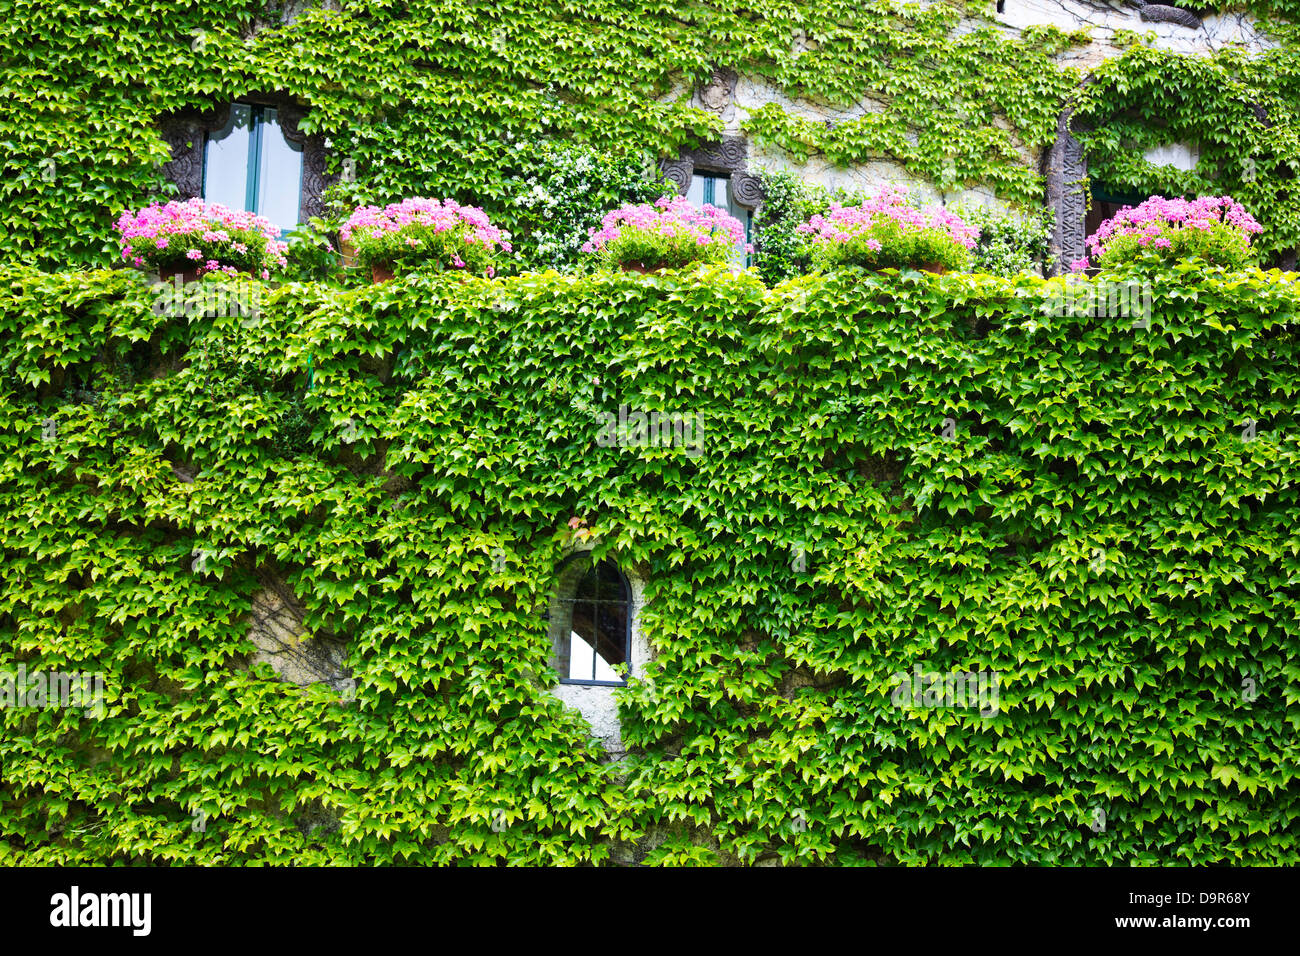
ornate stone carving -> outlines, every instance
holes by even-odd
[[[667,160],[660,163],[660,171],[677,186],[679,193],[684,195],[689,189],[695,171],[727,174],[732,178],[733,196],[740,205],[753,208],[763,201],[761,181],[747,171],[748,145],[743,137],[724,137],[720,142],[708,145],[693,151],[684,152],[678,160]]]
[[[678,188],[679,193],[684,194],[689,187],[693,173],[693,162],[689,159],[673,161],[665,161],[660,164],[661,173]]]
[[[738,75],[733,70],[715,68],[708,83],[699,89],[700,100],[705,108],[716,113],[722,114],[733,104]]]
[[[1165,22],[1172,23],[1192,29],[1200,29],[1202,25],[1200,18],[1190,11],[1181,9],[1176,6],[1170,5],[1149,3],[1144,0],[1134,0],[1134,4],[1139,8],[1139,14],[1142,20],[1150,22]]]
[[[181,200],[200,196],[202,189],[203,157],[203,145],[206,132],[197,119],[178,118],[163,125],[162,134],[171,151],[171,160],[163,165],[163,175],[176,186]]]
[[[737,202],[744,206],[752,208],[758,206],[763,198],[763,193],[761,181],[759,177],[745,173],[740,173],[733,176],[732,183],[733,196]]]
[[[1048,149],[1045,158],[1045,173],[1047,189],[1047,204],[1055,213],[1055,222],[1049,248],[1049,271],[1055,276],[1067,271],[1071,262],[1085,255],[1087,196],[1083,185],[1087,175],[1086,157],[1082,146],[1072,133],[1070,125],[1071,111],[1066,109],[1058,118],[1056,142]]]
[[[225,126],[229,120],[231,103],[224,103],[208,111],[186,110],[165,116],[160,121],[161,134],[171,149],[172,159],[162,167],[165,177],[176,185],[181,199],[200,197],[203,186],[203,160],[207,136]],[[324,207],[323,194],[334,178],[326,173],[327,154],[323,137],[301,133],[300,124],[307,111],[291,98],[283,95],[257,93],[241,98],[240,102],[273,107],[278,111],[281,128],[288,142],[302,147],[303,163],[299,210],[300,222],[321,215]]]
[[[743,137],[724,137],[720,143],[707,146],[695,151],[692,155],[695,167],[714,171],[731,173],[743,170],[747,160],[747,144]]]

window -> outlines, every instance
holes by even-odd
[[[1146,197],[1125,190],[1113,191],[1102,185],[1094,183],[1091,187],[1091,207],[1087,212],[1085,220],[1085,237],[1091,237],[1104,221],[1112,217],[1126,206],[1135,206],[1141,203]]]
[[[560,575],[561,588],[552,615],[553,662],[560,675],[562,683],[618,686],[627,683],[613,668],[617,665],[631,665],[631,592],[626,578],[612,561],[605,560],[593,565],[587,556],[578,556]]]
[[[203,158],[203,197],[209,201],[260,214],[287,232],[299,223],[303,165],[303,147],[290,142],[285,136],[276,107],[239,103],[231,105],[229,118],[224,128],[210,133],[207,138]]]
[[[745,243],[751,242],[752,211],[736,202],[732,180],[729,175],[714,173],[696,172],[691,178],[685,197],[694,205],[700,207],[707,203],[722,209],[739,221],[744,228]],[[749,263],[749,257],[742,248],[738,248],[735,257],[737,264],[745,268]]]

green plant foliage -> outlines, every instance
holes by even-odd
[[[760,175],[763,188],[763,199],[753,224],[754,246],[753,265],[767,284],[774,285],[784,279],[805,274],[811,270],[811,256],[806,236],[796,231],[796,227],[810,219],[813,215],[826,212],[833,197],[826,189],[803,180],[791,172],[764,170]]]
[[[814,244],[811,257],[813,267],[828,271],[848,265],[874,270],[883,268],[908,269],[941,267],[945,271],[957,271],[967,268],[971,261],[970,251],[951,236],[947,230],[939,227],[918,228],[880,216],[871,226],[843,241],[828,241]]]
[[[280,275],[287,281],[311,281],[324,282],[334,280],[342,265],[341,258],[330,236],[332,230],[327,222],[319,218],[313,218],[285,235],[283,240],[289,243],[286,254],[287,266],[280,270]]]
[[[1252,58],[1228,47],[1208,57],[1186,57],[1139,46],[1097,66],[1090,82],[1079,92],[1074,124],[1077,136],[1087,149],[1089,178],[1115,192],[1192,198],[1205,195],[1231,195],[1259,220],[1265,229],[1251,244],[1265,262],[1275,261],[1300,245],[1300,84],[1300,47],[1292,40]],[[1200,154],[1195,168],[1185,171],[1169,165],[1156,166],[1143,157],[1148,148],[1176,143],[1196,143]]]
[[[1009,277],[1022,273],[1041,274],[1047,255],[1053,219],[1052,211],[1046,209],[1033,213],[1001,213],[982,207],[957,209],[964,221],[979,227],[980,233],[972,256],[971,271],[993,275]]]
[[[333,210],[417,195],[447,197],[486,209],[496,225],[521,236],[536,226],[536,209],[515,204],[547,141],[587,145],[599,154],[638,163],[716,139],[722,130],[718,116],[690,105],[690,90],[719,67],[736,69],[790,95],[846,106],[871,95],[885,110],[826,131],[772,106],[754,114],[749,129],[757,140],[801,154],[818,149],[836,163],[889,157],[947,187],[980,183],[1011,199],[1039,201],[1041,178],[1022,149],[1050,141],[1059,107],[1078,76],[1054,66],[1051,55],[1074,41],[1055,31],[1030,31],[1013,38],[990,26],[957,36],[953,28],[965,5],[805,0],[745,6],[708,2],[687,7],[644,0],[539,3],[534,0],[358,0],[307,9],[285,23],[280,4],[253,0],[214,0],[199,7],[176,0],[103,4],[77,0],[0,0],[5,96],[14,107],[0,117],[0,151],[7,172],[0,189],[3,258],[55,267],[109,264],[115,252],[110,226],[115,213],[170,194],[161,166],[172,158],[156,127],[162,114],[184,108],[206,109],[259,90],[287,93],[309,107],[305,128],[327,137],[333,174],[350,159],[356,180],[337,184]],[[556,238],[538,235],[548,250]]]
[[[519,253],[517,267],[522,271],[552,268],[563,271],[576,271],[591,267],[594,261],[580,250],[592,230],[599,229],[604,213],[627,204],[652,203],[663,196],[676,194],[670,183],[655,180],[646,160],[603,155],[588,147],[570,145],[562,147],[543,143],[528,174],[513,182],[510,203],[517,208],[519,234],[514,243]]]
[[[26,863],[697,863],[1296,864],[1300,752],[1298,419],[1300,291],[1279,272],[1227,273],[1181,264],[1154,276],[1148,325],[1048,304],[1087,280],[853,272],[805,277],[766,290],[756,275],[718,268],[658,276],[533,274],[492,280],[427,274],[352,290],[301,282],[267,289],[257,316],[160,316],[143,276],[127,271],[48,275],[22,266],[0,269],[0,666],[103,674],[104,715],[54,708],[0,709],[0,859]],[[598,549],[647,582],[641,624],[657,656],[620,696],[627,761],[607,764],[579,718],[552,697],[544,611],[576,517]],[[250,599],[272,576],[300,597],[308,634],[345,640],[356,696],[297,689],[248,664]],[[895,675],[917,668],[999,674],[998,713],[893,706]],[[702,450],[601,445],[601,415],[621,406],[702,416]]]

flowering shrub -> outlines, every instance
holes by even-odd
[[[521,269],[575,271],[591,265],[592,257],[583,254],[582,246],[601,224],[602,211],[628,204],[649,203],[676,191],[669,183],[653,178],[652,167],[644,156],[624,156],[599,153],[590,146],[570,144],[561,147],[542,142],[525,161],[525,170],[509,184],[514,197],[508,202],[515,210]]]
[[[626,205],[605,215],[598,230],[592,230],[589,240],[581,246],[584,252],[597,254],[606,262],[620,264],[638,263],[651,268],[679,268],[695,262],[724,263],[732,259],[740,248],[750,253],[752,246],[745,243],[744,228],[738,220],[711,204],[696,208],[682,196],[664,196],[652,204]]]
[[[1241,268],[1255,260],[1249,237],[1262,231],[1262,227],[1239,203],[1227,196],[1198,198],[1194,200],[1174,199],[1153,196],[1136,207],[1127,207],[1101,224],[1087,242],[1095,266],[1106,268],[1130,262],[1163,262],[1198,257],[1209,263],[1230,268]],[[1075,272],[1087,269],[1091,263],[1086,256],[1071,264]]]
[[[249,212],[232,210],[222,205],[196,198],[151,205],[136,212],[128,210],[122,213],[115,225],[120,237],[123,259],[137,266],[156,270],[195,268],[199,276],[213,271],[231,274],[247,272],[268,280],[271,268],[280,268],[286,264],[287,243],[278,240],[279,229],[266,219]]]
[[[384,207],[363,206],[355,210],[340,230],[340,239],[355,245],[358,259],[363,266],[385,264],[397,270],[413,268],[461,269],[490,276],[495,275],[498,252],[510,252],[512,248],[505,233],[493,226],[481,208],[460,205],[451,199],[408,198]]]
[[[810,237],[813,266],[824,269],[842,265],[857,265],[872,269],[889,268],[943,267],[948,270],[962,269],[970,262],[970,251],[976,244],[979,230],[943,207],[920,208],[910,203],[906,189],[886,186],[880,193],[853,207],[832,203],[828,213],[814,216],[795,230]]]
[[[960,211],[962,218],[980,231],[973,251],[970,271],[983,274],[1011,277],[1020,274],[1042,275],[1043,266],[1049,253],[1049,245],[1054,215],[1048,208],[1032,212],[1005,213],[978,206]]]

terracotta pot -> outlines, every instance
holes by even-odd
[[[648,274],[663,271],[663,266],[648,266],[642,262],[626,262],[620,264],[622,270],[626,272],[631,272],[641,274]]]
[[[198,266],[185,266],[175,265],[159,268],[159,280],[165,283],[171,283],[175,276],[179,275],[183,284],[188,284],[199,280]]]
[[[928,263],[920,266],[918,270],[936,274],[943,274],[947,271],[946,267],[938,263]]]
[[[382,283],[393,279],[395,274],[390,263],[373,263],[371,269],[372,283],[377,284]]]

